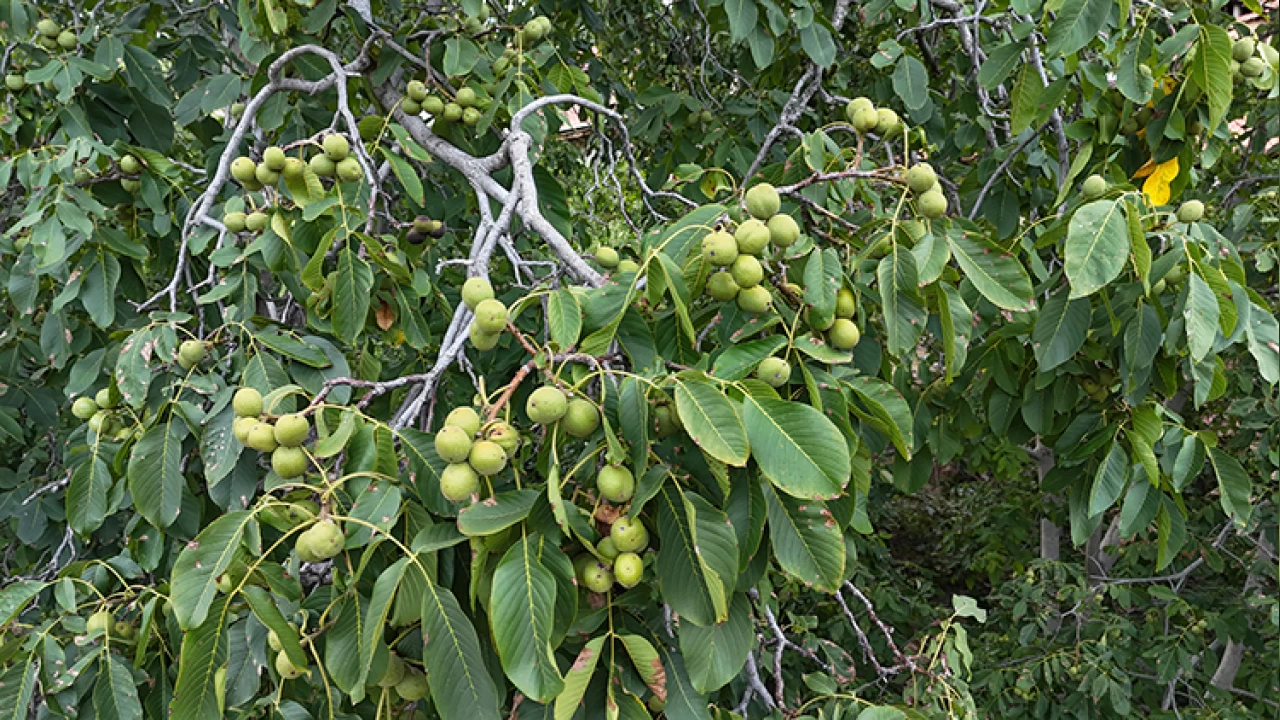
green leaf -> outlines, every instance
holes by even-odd
[[[1075,53],[1093,41],[1105,24],[1109,13],[1114,4],[1113,0],[1065,0],[1055,20],[1046,34],[1045,52],[1050,58]]]
[[[668,681],[667,701],[663,716],[668,720],[711,720],[712,716],[708,710],[707,698],[694,688],[687,674],[683,657],[677,653],[670,652],[665,646],[661,646],[661,651]]]
[[[1258,365],[1259,373],[1267,383],[1274,386],[1280,379],[1280,323],[1270,312],[1251,303],[1248,322],[1245,327],[1248,348]]]
[[[1116,87],[1126,98],[1137,105],[1143,105],[1151,99],[1154,81],[1152,77],[1144,74],[1138,68],[1150,55],[1153,48],[1153,35],[1149,29],[1145,29],[1137,36],[1128,40],[1121,55],[1116,75]]]
[[[423,600],[422,619],[422,635],[429,640],[424,645],[423,657],[432,698],[437,712],[446,720],[500,720],[499,699],[493,681],[486,668],[475,629],[451,592],[427,578]]]
[[[467,75],[474,68],[479,58],[479,50],[475,43],[465,37],[455,36],[445,42],[445,51],[443,63],[443,69],[446,75],[453,76]]]
[[[784,335],[774,335],[727,347],[715,360],[711,373],[715,378],[733,382],[749,376],[761,360],[774,354],[787,343]]]
[[[270,630],[275,632],[283,650],[296,667],[305,667],[310,661],[300,642],[297,630],[288,623],[266,589],[257,585],[246,585],[242,591],[254,615]]]
[[[334,288],[332,321],[335,334],[346,343],[352,343],[364,329],[372,297],[373,279],[372,268],[348,246],[339,253]]]
[[[539,559],[539,546],[545,541],[539,536],[521,536],[507,551],[494,570],[489,615],[493,630],[494,643],[507,676],[520,691],[532,699],[545,703],[559,695],[565,684],[556,665],[551,637],[556,594],[556,581],[551,572],[545,568]]]
[[[1110,450],[1096,472],[1089,498],[1089,517],[1098,516],[1109,508],[1120,496],[1123,491],[1129,466],[1129,459],[1119,441],[1113,441]]]
[[[253,337],[271,350],[308,366],[321,369],[330,367],[334,364],[318,346],[289,334],[282,333],[273,326],[254,333]]]
[[[910,460],[914,447],[914,417],[909,405],[899,392],[890,384],[877,378],[862,376],[856,376],[843,379],[867,407],[878,423],[876,428],[887,436],[905,459]]]
[[[419,206],[426,204],[422,182],[414,168],[398,153],[392,152],[389,148],[383,147],[383,154],[388,160],[394,173],[411,199]]]
[[[1129,237],[1123,200],[1099,200],[1080,207],[1071,218],[1064,247],[1064,258],[1065,271],[1071,286],[1071,299],[1088,296],[1105,286],[1117,277],[1124,266],[1130,252]]]
[[[222,596],[214,606],[204,622],[186,631],[182,642],[177,680],[169,710],[170,717],[194,720],[219,720],[223,717],[215,686],[216,669],[226,662],[228,651],[227,631],[224,624],[227,607],[231,600],[230,596]]]
[[[683,263],[691,248],[697,247],[705,235],[714,230],[713,224],[726,210],[725,206],[717,204],[709,204],[695,209],[675,222],[668,225],[660,232],[646,236],[643,250],[647,251],[651,249],[663,252],[678,264]]]
[[[161,529],[166,528],[176,520],[180,507],[185,480],[181,472],[182,444],[187,432],[185,425],[171,416],[169,421],[150,428],[132,449],[127,468],[127,474],[130,492],[137,510],[149,522]]]
[[[892,84],[895,92],[902,100],[905,106],[911,110],[921,110],[929,100],[928,73],[923,64],[913,56],[904,54],[899,60],[892,76]]]
[[[525,519],[539,496],[538,491],[526,488],[498,493],[493,497],[471,505],[459,512],[458,519],[458,528],[464,534],[470,536],[482,536],[491,535],[507,528]]]
[[[781,490],[792,496],[809,499],[825,499],[837,497],[851,478],[851,467],[848,445],[837,427],[821,412],[807,404],[763,397],[745,396],[743,402],[743,419],[754,456],[765,476]]]
[[[1160,505],[1161,492],[1149,482],[1140,482],[1136,481],[1130,483],[1129,489],[1122,504],[1120,516],[1120,532],[1122,537],[1129,538],[1150,524],[1155,517]]]
[[[741,672],[747,660],[754,638],[749,606],[745,594],[736,594],[731,605],[728,619],[723,624],[701,627],[688,623],[681,623],[679,627],[679,641],[691,683],[697,692],[707,694],[711,693],[727,684]]]
[[[66,493],[67,520],[70,527],[78,533],[85,535],[97,530],[102,524],[107,510],[108,493],[113,483],[108,466],[97,453],[96,449],[87,461],[75,467],[72,473]]]
[[[1251,479],[1239,461],[1230,455],[1216,448],[1209,448],[1208,455],[1218,481],[1221,504],[1225,513],[1231,516],[1238,526],[1243,527],[1247,525],[1251,512],[1250,497],[1252,489]]]
[[[217,415],[205,418],[203,431],[200,440],[200,455],[204,466],[206,487],[212,488],[216,486],[234,470],[244,446],[234,438],[232,426],[236,418],[232,404],[227,404]]]
[[[659,655],[650,642],[641,636],[630,634],[620,634],[615,637],[622,642],[638,673],[647,686],[656,696],[665,699],[667,694],[666,687],[666,675]]]
[[[799,34],[802,48],[812,61],[821,68],[829,68],[836,58],[837,49],[831,33],[825,25],[818,22],[814,22],[800,30]]]
[[[582,310],[577,299],[573,293],[567,289],[562,289],[550,293],[547,298],[546,322],[548,331],[552,340],[562,349],[567,349],[577,344],[582,328]]]
[[[708,383],[683,377],[676,382],[675,397],[677,410],[685,429],[703,452],[720,461],[730,465],[739,466],[745,465],[749,455],[748,437],[735,404],[719,390]]]
[[[1227,30],[1211,25],[1201,25],[1195,54],[1190,61],[1188,71],[1188,80],[1206,94],[1210,122],[1205,129],[1206,133],[1212,133],[1223,118],[1231,104],[1234,85],[1230,66],[1233,40]]]
[[[1219,305],[1216,297],[1212,290],[1199,274],[1192,272],[1189,278],[1188,294],[1184,311],[1184,316],[1188,347],[1192,361],[1198,363],[1206,357],[1212,348],[1219,331]]]
[[[1020,42],[1011,42],[999,46],[989,51],[987,59],[982,65],[978,75],[978,83],[988,90],[993,90],[1001,84],[1019,64],[1023,48]]]
[[[819,250],[815,248],[809,255],[805,266],[803,298],[806,303],[816,315],[829,318],[833,317],[836,306],[837,294],[843,282],[843,275],[839,255],[832,249]]]
[[[724,8],[728,18],[731,41],[736,43],[744,39],[756,26],[758,14],[756,0],[725,0]]]
[[[217,594],[216,579],[230,564],[247,526],[253,519],[252,511],[233,511],[219,517],[202,530],[195,540],[187,544],[175,562],[172,580],[172,589],[169,601],[180,627],[187,630],[201,626],[205,621],[209,609]]]
[[[923,331],[928,315],[919,296],[917,267],[914,255],[899,243],[894,243],[889,253],[880,261],[877,271],[877,277],[882,304],[886,339],[886,349],[897,358],[913,350]]]
[[[579,652],[564,679],[564,689],[557,697],[555,703],[554,720],[571,720],[578,712],[582,705],[583,697],[600,658],[600,652],[605,636],[598,636],[587,642]]]
[[[365,614],[359,648],[360,653],[359,672],[355,685],[359,686],[376,679],[368,676],[378,647],[381,643],[387,621],[395,595],[411,558],[403,557],[382,571],[375,583]]]
[[[34,580],[18,580],[0,590],[0,627],[6,626],[22,609],[46,587],[46,583]]]
[[[1035,309],[1031,281],[1025,270],[1016,258],[999,248],[991,245],[978,235],[965,233],[948,233],[948,240],[953,254],[965,275],[985,298],[1000,308],[1016,312],[1027,312]]]
[[[1033,347],[1041,372],[1047,372],[1069,360],[1080,349],[1086,338],[1091,317],[1090,301],[1086,298],[1068,299],[1069,289],[1064,287],[1047,299],[1042,307],[1032,333]]]
[[[783,570],[808,586],[834,593],[842,583],[846,557],[845,547],[841,531],[823,502],[799,499],[777,494],[768,484],[764,485],[770,539],[775,556]]]
[[[138,686],[129,667],[122,662],[117,654],[104,652],[99,657],[99,672],[93,693],[93,703],[96,718],[103,720],[142,720],[142,709],[138,694]]]
[[[724,514],[716,510],[698,496],[686,493],[673,483],[667,483],[657,497],[657,532],[661,542],[655,567],[663,597],[682,618],[694,624],[707,625],[725,620],[728,610],[728,597],[737,575],[736,540]],[[699,532],[704,536],[705,546],[699,543]],[[691,496],[701,501],[696,505],[692,504]]]
[[[33,653],[27,653],[20,660],[8,659],[0,673],[0,713],[1,720],[27,720],[37,684],[39,666]]]
[[[1025,132],[1036,118],[1042,104],[1042,97],[1045,93],[1045,87],[1041,77],[1032,65],[1024,64],[1019,72],[1011,89],[1010,134],[1016,136]]]

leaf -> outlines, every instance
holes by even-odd
[[[881,260],[877,269],[877,278],[882,303],[886,336],[886,349],[896,358],[914,349],[927,321],[928,315],[919,297],[917,268],[914,255],[899,244],[894,243],[889,253]]]
[[[1031,281],[1025,270],[1015,257],[989,244],[979,236],[965,233],[948,233],[948,240],[953,254],[965,275],[985,298],[1000,308],[1016,312],[1027,312],[1035,309]]]
[[[902,100],[905,106],[910,110],[921,110],[929,100],[928,76],[927,71],[923,64],[913,56],[905,54],[899,59],[892,76],[892,84],[895,92]]]
[[[554,576],[542,564],[538,557],[538,547],[544,540],[539,536],[521,536],[507,551],[494,570],[489,615],[492,624],[494,642],[503,667],[509,679],[526,696],[544,704],[559,695],[565,684],[556,664],[550,639],[556,598],[556,582]]]
[[[1011,135],[1019,135],[1027,130],[1035,119],[1042,104],[1042,96],[1046,93],[1042,78],[1032,65],[1025,63],[1019,72],[1011,89],[1010,130]]]
[[[1130,252],[1128,229],[1122,200],[1099,200],[1080,207],[1071,218],[1064,247],[1065,271],[1071,286],[1070,299],[1085,297],[1097,291],[1115,279],[1123,268]]]
[[[843,281],[843,275],[839,255],[832,249],[819,250],[815,248],[809,255],[805,266],[803,298],[805,302],[815,314],[828,318],[833,317],[836,306],[838,292]]]
[[[231,600],[230,596],[222,596],[213,607],[207,619],[184,634],[179,661],[178,675],[169,710],[170,717],[194,720],[218,720],[223,717],[215,687],[216,669],[226,662],[228,650],[227,630],[224,624],[227,607]]]
[[[699,625],[707,625],[722,621],[726,617],[728,609],[727,582],[731,588],[737,574],[736,541],[724,515],[699,498],[701,507],[690,505],[685,492],[673,483],[667,483],[657,497],[657,533],[661,541],[655,568],[663,598],[684,620]],[[715,549],[717,554],[704,558],[697,538],[700,530],[706,535],[707,549]],[[731,565],[725,561],[727,552],[718,552],[726,548],[734,548]],[[692,518],[689,507],[694,507]]]
[[[668,691],[667,702],[662,715],[668,720],[711,720],[712,717],[707,707],[707,698],[693,687],[686,671],[683,657],[679,654],[671,652],[664,646],[661,650],[668,680]]]
[[[707,234],[713,230],[713,222],[727,211],[724,205],[711,204],[696,208],[675,222],[668,225],[659,233],[646,236],[643,248],[645,252],[649,250],[657,250],[666,254],[678,264],[683,263],[691,248],[696,247]]]
[[[411,557],[402,557],[379,574],[374,586],[363,620],[363,629],[360,642],[360,668],[356,683],[357,687],[371,681],[368,675],[378,648],[381,643],[387,621],[395,595]]]
[[[1096,517],[1109,508],[1120,496],[1124,489],[1129,463],[1128,457],[1119,441],[1113,441],[1106,457],[1096,472],[1089,498],[1089,517]]]
[[[1149,56],[1153,48],[1153,33],[1148,29],[1144,29],[1139,35],[1128,40],[1121,55],[1116,76],[1116,88],[1130,101],[1138,105],[1146,104],[1152,98],[1153,81],[1151,77],[1142,73],[1138,68]]]
[[[185,425],[171,417],[169,421],[150,428],[132,449],[127,468],[127,474],[130,492],[137,510],[149,522],[161,529],[166,528],[176,520],[180,509],[185,480],[181,472],[182,444],[187,432]]]
[[[764,475],[781,490],[792,496],[808,499],[834,498],[839,495],[851,477],[851,467],[848,445],[839,430],[824,414],[807,404],[763,397],[745,396],[743,402],[743,419],[754,456]]]
[[[254,615],[271,631],[275,632],[278,640],[291,662],[297,667],[304,667],[309,664],[310,659],[302,647],[297,630],[289,624],[265,588],[255,585],[246,585],[242,591]]]
[[[863,376],[847,377],[844,380],[879,422],[876,428],[889,437],[896,449],[908,460],[912,457],[914,445],[914,418],[909,405],[899,392],[890,384],[877,378]]]
[[[217,415],[205,418],[204,427],[200,440],[200,453],[204,468],[206,487],[211,488],[215,487],[234,470],[244,446],[234,438],[232,426],[236,418],[232,404],[227,404]]]
[[[1040,372],[1047,372],[1069,360],[1080,349],[1086,338],[1091,317],[1090,302],[1086,297],[1068,301],[1068,288],[1064,287],[1047,299],[1041,309],[1032,333],[1033,348],[1039,365]]]
[[[734,403],[719,390],[707,383],[685,378],[676,381],[675,397],[677,410],[685,429],[703,452],[729,465],[744,466],[749,456],[749,448],[747,434]]]
[[[70,527],[78,533],[85,535],[92,533],[102,525],[107,508],[108,493],[113,483],[108,466],[97,453],[96,449],[87,461],[79,465],[73,470],[66,493],[67,520]]]
[[[757,22],[758,12],[755,0],[725,0],[724,8],[728,18],[731,41],[736,43],[746,38],[748,34],[754,30]]]
[[[567,289],[562,289],[550,293],[547,298],[546,322],[548,331],[552,340],[562,349],[567,349],[577,344],[582,328],[582,310],[577,299],[572,292]]]
[[[1069,55],[1082,49],[1097,37],[1099,32],[1105,24],[1109,13],[1114,4],[1111,0],[1065,0],[1055,20],[1046,34],[1045,52],[1051,58],[1060,55]]]
[[[173,570],[171,595],[169,601],[179,625],[183,630],[190,630],[203,624],[211,604],[217,595],[216,578],[230,565],[247,525],[254,520],[251,510],[230,512],[216,519],[201,531],[179,554]]]
[[[829,68],[835,60],[838,51],[830,31],[825,25],[818,22],[814,22],[800,30],[799,34],[802,48],[812,61],[821,68]]]
[[[1245,327],[1248,348],[1258,365],[1259,373],[1267,383],[1274,386],[1280,379],[1280,322],[1268,311],[1251,303],[1248,323]]]
[[[1189,62],[1188,80],[1205,93],[1209,112],[1209,121],[1204,132],[1212,134],[1232,103],[1233,83],[1230,64],[1233,40],[1226,30],[1212,25],[1201,25],[1195,55]]]
[[[0,671],[0,713],[1,720],[27,720],[37,684],[39,666],[33,653],[27,653],[19,662],[9,658]]]
[[[309,342],[297,338],[291,334],[280,333],[276,328],[267,328],[255,333],[253,337],[271,350],[310,367],[321,369],[331,367],[333,363],[321,348]]]
[[[730,607],[729,618],[723,623],[704,627],[682,622],[679,627],[679,642],[691,683],[697,692],[707,694],[711,693],[727,684],[740,673],[746,662],[754,640],[754,635],[748,602],[745,594],[736,594]]]
[[[539,496],[539,491],[526,488],[498,493],[494,497],[472,504],[458,513],[458,529],[464,534],[472,537],[491,535],[507,528],[525,519]]]
[[[92,698],[96,718],[103,720],[142,720],[142,709],[138,694],[138,686],[129,667],[122,662],[117,654],[105,652],[99,656],[99,671]]]
[[[1011,42],[999,46],[989,51],[987,59],[982,65],[978,75],[978,83],[988,90],[993,90],[1000,85],[1019,64],[1023,47],[1019,42]]]
[[[665,701],[667,695],[666,686],[666,673],[658,653],[649,641],[640,636],[631,634],[620,634],[616,637],[622,642],[636,669],[648,688],[659,698]]]
[[[786,337],[780,334],[728,346],[715,360],[711,373],[715,378],[733,382],[749,376],[761,360],[774,354],[786,344]]]
[[[373,274],[369,265],[357,256],[352,248],[348,247],[339,252],[334,289],[332,322],[335,334],[346,343],[352,343],[364,329],[367,319],[373,284]]]
[[[479,50],[475,43],[465,37],[455,36],[446,41],[443,68],[446,75],[453,76],[467,75],[474,68],[479,58]]]
[[[0,590],[0,627],[5,626],[19,614],[24,607],[46,587],[46,583],[34,580],[18,580]]]
[[[770,540],[775,556],[783,570],[808,586],[828,592],[835,592],[842,582],[846,558],[845,547],[841,531],[826,506],[818,501],[802,500],[777,494],[767,483],[764,487]]]
[[[1235,522],[1240,527],[1247,526],[1251,513],[1250,498],[1252,486],[1250,477],[1238,460],[1217,448],[1209,448],[1208,455],[1218,481],[1220,500],[1223,509]]]
[[[422,182],[414,168],[398,153],[393,152],[388,148],[383,147],[383,153],[390,163],[391,168],[409,196],[419,207],[425,204],[425,198]]]
[[[1212,290],[1199,274],[1192,272],[1189,278],[1188,295],[1183,313],[1189,350],[1192,361],[1198,363],[1206,357],[1212,348],[1219,331],[1219,304]]]
[[[564,689],[555,699],[554,720],[571,720],[578,712],[582,704],[583,697],[600,658],[600,652],[605,636],[598,636],[587,642],[579,652],[564,679]]]
[[[1179,174],[1179,158],[1175,156],[1166,161],[1154,166],[1151,172],[1147,175],[1142,187],[1142,192],[1151,204],[1157,206],[1167,204],[1170,200],[1172,191],[1171,184]]]
[[[425,641],[423,657],[432,698],[437,712],[446,720],[500,720],[499,699],[491,677],[486,669],[475,629],[451,592],[427,577],[422,610],[422,630]]]

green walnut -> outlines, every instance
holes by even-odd
[[[920,195],[917,201],[917,205],[920,212],[924,217],[931,219],[936,219],[942,217],[945,213],[947,209],[947,201],[944,195],[940,192],[936,190],[930,190]]]
[[[395,691],[405,702],[415,702],[425,697],[429,689],[425,674],[409,668],[405,673],[403,679],[395,685]]]
[[[299,668],[292,663],[285,652],[281,651],[276,656],[274,664],[277,673],[285,680],[291,680],[300,677],[308,672],[306,667]]]
[[[442,473],[440,480],[440,491],[445,498],[455,503],[460,503],[468,499],[478,488],[478,475],[469,463],[464,462],[448,465]]]
[[[74,33],[70,30],[64,30],[58,34],[56,39],[57,45],[65,50],[74,50],[78,45],[78,39]]]
[[[469,457],[473,443],[473,435],[462,428],[446,424],[436,435],[434,439],[434,444],[437,454],[448,463],[452,464],[465,462]]]
[[[610,536],[619,552],[638,552],[647,547],[649,538],[647,530],[640,521],[623,517],[615,520],[610,529]]]
[[[283,479],[292,479],[302,476],[306,471],[308,464],[308,459],[304,450],[299,447],[286,447],[282,446],[273,451],[271,461],[273,471]]]
[[[599,593],[607,593],[614,583],[614,577],[612,571],[597,561],[586,565],[582,570],[579,576],[580,581],[590,592]]]
[[[309,165],[313,173],[320,177],[333,177],[336,171],[336,164],[323,154],[319,154],[311,158]]]
[[[1199,220],[1203,217],[1205,209],[1203,202],[1196,200],[1190,200],[1181,204],[1177,211],[1177,217],[1179,222],[1186,223],[1191,223]]]
[[[471,277],[464,282],[461,292],[462,299],[465,305],[474,312],[479,303],[485,300],[494,298],[494,292],[492,287],[488,280],[482,277]]]
[[[1256,41],[1250,37],[1244,37],[1235,41],[1232,47],[1232,59],[1240,63],[1244,63],[1255,55],[1256,45]]]
[[[634,496],[635,484],[633,474],[625,466],[617,465],[607,465],[599,471],[597,478],[597,488],[605,499],[614,503],[626,503]]]
[[[107,610],[101,610],[92,614],[86,621],[86,634],[92,634],[99,631],[105,634],[109,633],[114,622],[114,618],[111,612]]]
[[[639,583],[643,576],[644,569],[643,560],[634,552],[625,552],[618,555],[614,562],[612,570],[618,584],[625,588],[630,589]]]
[[[235,159],[230,166],[230,171],[234,179],[243,184],[250,182],[256,181],[256,171],[257,167],[253,160],[247,157],[242,156]]]
[[[755,371],[755,377],[775,388],[785,386],[789,381],[791,370],[789,363],[781,357],[772,356],[761,361]]]
[[[25,76],[12,73],[5,76],[5,84],[7,89],[12,92],[17,92],[23,90],[26,86]]]
[[[1083,194],[1086,198],[1091,199],[1101,196],[1108,190],[1108,182],[1100,174],[1092,174],[1083,183],[1081,189]]]
[[[121,171],[126,174],[132,175],[136,175],[142,170],[142,166],[139,160],[131,154],[127,154],[120,159],[118,163]]]
[[[736,296],[738,307],[748,313],[758,314],[766,312],[769,308],[772,301],[772,293],[761,284],[754,287],[741,289]]]
[[[329,559],[340,553],[345,544],[345,537],[341,527],[334,520],[326,519],[317,522],[300,534],[297,543],[300,545],[305,544],[308,555],[320,559],[312,562]]]
[[[185,370],[189,370],[197,365],[205,358],[207,351],[205,344],[198,340],[186,340],[180,344],[177,359],[179,366]]]
[[[473,347],[477,350],[482,352],[486,352],[493,349],[499,342],[502,336],[501,333],[488,333],[484,331],[477,325],[473,323],[469,330],[469,339]]]
[[[775,247],[786,248],[793,244],[799,238],[800,229],[794,218],[790,215],[781,213],[775,215],[768,220],[767,225],[770,241]]]
[[[627,258],[620,261],[616,270],[616,272],[620,275],[628,273],[637,273],[641,267],[633,260]]]
[[[838,349],[849,350],[856,346],[860,340],[861,334],[856,324],[845,318],[839,318],[834,323],[829,333],[831,344]]]
[[[917,163],[908,170],[906,176],[908,186],[914,193],[924,193],[929,191],[937,181],[937,176],[933,167],[927,163]]]
[[[599,427],[600,421],[599,411],[594,404],[587,400],[580,398],[575,398],[569,402],[561,424],[565,431],[571,435],[580,438],[589,436]]]
[[[38,22],[36,28],[40,36],[47,37],[56,37],[61,31],[60,26],[54,21],[48,18],[44,18]]]
[[[606,246],[599,246],[595,251],[594,258],[598,265],[606,269],[612,269],[617,267],[620,261],[620,256],[616,249]]]
[[[529,396],[526,402],[526,413],[533,422],[543,425],[547,425],[557,422],[566,414],[568,407],[568,401],[563,391],[553,386],[544,386],[533,391]]]
[[[75,400],[72,405],[72,415],[81,420],[87,420],[99,411],[99,407],[93,399],[88,397],[80,397]]]
[[[336,164],[347,158],[350,151],[350,144],[346,137],[339,134],[330,134],[325,137],[322,142],[322,146],[324,154],[329,160]]]
[[[347,157],[336,163],[335,170],[338,179],[343,182],[355,182],[359,180],[363,177],[363,171],[358,161],[353,157]]]
[[[455,102],[465,109],[475,107],[478,99],[475,91],[471,88],[467,87],[463,87],[458,90],[455,97]]]
[[[879,115],[875,108],[864,108],[857,111],[852,121],[855,130],[859,133],[866,133],[874,131],[879,122]]]
[[[269,423],[261,422],[257,422],[249,431],[246,438],[245,445],[260,452],[267,453],[274,452],[279,446],[275,438],[273,426]]]
[[[706,284],[706,292],[714,299],[723,302],[733,300],[737,295],[740,289],[729,271],[720,271],[711,275]]]
[[[422,103],[429,97],[429,93],[428,89],[424,83],[418,80],[411,80],[406,87],[406,95],[415,102]]]
[[[229,232],[234,233],[238,233],[243,232],[246,228],[246,214],[242,212],[231,212],[224,215],[223,220],[224,224]]]
[[[508,317],[508,309],[502,302],[490,297],[478,303],[474,309],[475,317],[474,321],[485,333],[498,333],[505,329]]]
[[[835,314],[836,318],[852,318],[856,311],[856,305],[854,295],[850,289],[842,287],[837,294]]]
[[[758,220],[766,221],[780,211],[781,201],[776,189],[772,185],[765,183],[760,183],[748,190],[745,196],[745,205],[750,215]]]
[[[277,419],[274,425],[274,435],[279,445],[285,447],[299,447],[310,433],[310,425],[308,419],[300,414],[288,414]]]
[[[441,117],[448,122],[458,122],[463,118],[464,112],[464,108],[453,102],[445,104]]]
[[[709,234],[703,240],[701,244],[702,255],[710,264],[723,267],[731,265],[738,256],[738,246],[734,236],[722,231],[718,231]]]
[[[764,276],[764,270],[759,260],[751,255],[739,255],[731,267],[730,274],[739,288],[751,288],[760,284]]]
[[[845,111],[846,118],[852,125],[858,112],[865,109],[874,109],[874,104],[867,97],[858,97],[851,100],[846,104]]]
[[[445,419],[444,425],[456,427],[464,430],[469,438],[474,436],[479,430],[481,426],[481,419],[479,413],[472,408],[463,406],[463,407],[454,408]]]
[[[234,412],[237,417],[251,417],[255,418],[263,413],[263,397],[256,389],[248,387],[242,387],[234,394],[232,403]]]
[[[884,138],[891,138],[895,137],[901,133],[903,129],[903,124],[899,116],[894,110],[887,108],[877,108],[878,121],[874,129],[875,133]]]
[[[761,252],[771,240],[771,233],[767,225],[761,220],[752,218],[739,225],[734,235],[739,253],[755,255]]]
[[[429,96],[420,102],[422,110],[434,116],[441,115],[445,108],[445,104],[443,100],[436,96]]]
[[[245,223],[246,230],[250,232],[262,232],[267,226],[269,222],[269,217],[266,213],[259,211],[255,211],[246,216]]]
[[[258,420],[256,416],[254,417],[237,417],[233,422],[233,434],[241,444],[247,445],[248,435],[254,426],[258,424]]]
[[[520,445],[520,436],[517,430],[505,422],[501,421],[495,421],[488,426],[484,434],[485,439],[495,443],[502,448],[508,458],[513,457]]]
[[[468,457],[468,463],[478,473],[487,477],[498,474],[506,467],[507,457],[505,450],[498,444],[490,440],[481,440],[473,444]]]

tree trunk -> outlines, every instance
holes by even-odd
[[[1058,561],[1060,557],[1060,528],[1050,519],[1043,517],[1040,521],[1040,556],[1042,560]],[[1056,465],[1052,450],[1048,447],[1041,444],[1037,438],[1035,446],[1028,451],[1035,463],[1038,482],[1042,484],[1045,476]],[[1057,499],[1052,495],[1046,495],[1046,501],[1052,501]]]
[[[1244,645],[1233,639],[1229,639],[1210,682],[1213,687],[1229,692],[1233,689],[1235,679],[1243,659]],[[1250,573],[1246,579],[1242,593],[1242,597],[1246,597],[1257,587],[1263,583],[1263,577],[1256,573]],[[1274,556],[1274,550],[1264,532],[1259,531],[1257,538],[1258,553],[1269,557]]]

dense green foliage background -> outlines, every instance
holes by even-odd
[[[675,2],[295,0],[54,3],[0,2],[6,92],[0,112],[0,542],[0,712],[6,718],[673,717],[1262,717],[1280,712],[1280,606],[1277,602],[1280,163],[1280,77],[1274,8],[1138,0],[712,0]],[[744,190],[768,181],[804,233],[796,243],[761,252],[771,307],[757,314],[708,297],[704,236],[745,225]],[[460,505],[440,494],[444,463],[431,438],[451,409],[471,406],[521,433],[509,465]],[[265,395],[267,421],[297,411],[309,419],[308,474],[287,479],[234,438],[233,392],[247,386]],[[648,528],[642,581],[589,593],[573,561],[605,559],[601,540],[622,515]],[[527,417],[528,394],[551,383],[600,408],[603,423],[584,438]],[[459,289],[466,278],[487,278],[511,313],[505,332],[476,340]],[[269,145],[309,163],[299,176],[236,183],[228,173],[239,155],[262,161]],[[404,104],[413,79],[443,101],[473,90],[476,112],[451,123]],[[332,520],[345,530],[333,559],[306,563],[294,547],[298,534]],[[904,173],[927,160],[949,205],[943,218],[926,218]],[[325,137],[347,136],[356,168],[338,181],[315,173]],[[845,105],[856,96],[896,112],[906,126],[856,131]],[[629,500],[605,503],[594,478],[603,464],[627,465],[637,482]],[[828,342],[843,287],[862,338],[850,352]],[[385,676],[396,657],[429,686],[420,700]],[[228,231],[229,215],[264,212],[262,230]],[[779,384],[753,374],[772,355],[789,363]],[[634,268],[595,261],[597,247],[616,248]],[[98,397],[92,423],[71,412],[74,400]],[[194,339],[209,356],[179,363],[179,346]],[[440,238],[413,228],[416,217],[443,222]]]

